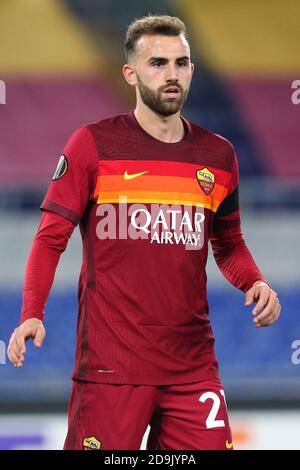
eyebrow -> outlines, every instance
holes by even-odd
[[[149,57],[148,62],[156,61],[155,60],[167,61],[170,60],[164,57],[156,57],[154,56],[150,58]],[[176,61],[181,60],[189,60],[191,59],[187,56],[184,56],[176,58]]]

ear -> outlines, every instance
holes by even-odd
[[[123,72],[124,77],[128,84],[132,86],[135,86],[137,83],[135,71],[132,65],[131,65],[127,63],[127,64],[124,65],[122,70]]]
[[[193,76],[195,70],[195,66],[194,63],[191,63],[191,75]]]

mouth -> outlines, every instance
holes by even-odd
[[[170,87],[166,89],[165,89],[163,93],[170,98],[175,98],[181,94],[181,90],[177,87]]]

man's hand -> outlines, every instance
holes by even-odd
[[[265,282],[261,281],[256,281],[253,285],[246,293],[245,298],[245,306],[250,306],[254,302],[256,302],[256,305],[252,312],[254,316],[254,322],[257,327],[269,326],[276,322],[280,316],[281,306],[276,292],[269,287]]]
[[[17,368],[22,368],[25,357],[26,348],[25,341],[30,338],[32,338],[35,346],[39,348],[41,347],[44,340],[46,334],[44,326],[42,321],[36,318],[32,318],[25,321],[18,327],[14,331],[11,336],[9,343],[7,352],[9,359]]]

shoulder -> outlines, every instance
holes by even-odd
[[[120,115],[113,116],[102,119],[98,121],[93,122],[86,124],[83,128],[90,132],[93,136],[99,133],[111,132],[112,130],[116,130],[123,127],[124,114],[120,114]]]
[[[118,115],[120,116],[115,116],[107,118],[97,121],[89,123],[84,124],[80,127],[73,131],[68,140],[68,144],[84,145],[88,145],[92,143],[97,133],[106,132],[104,131],[110,132],[120,126],[123,123],[121,123],[123,115]]]
[[[69,161],[78,164],[83,167],[95,168],[99,161],[97,146],[97,139],[95,135],[96,130],[101,128],[101,123],[104,121],[100,121],[95,123],[86,124],[78,128],[72,133],[64,146],[63,153]]]
[[[235,150],[234,146],[228,139],[223,136],[216,133],[200,125],[190,121],[188,121],[191,130],[192,138],[192,143],[194,146],[198,146],[208,152],[216,155],[219,159],[223,159],[226,167],[232,166],[235,159]]]

